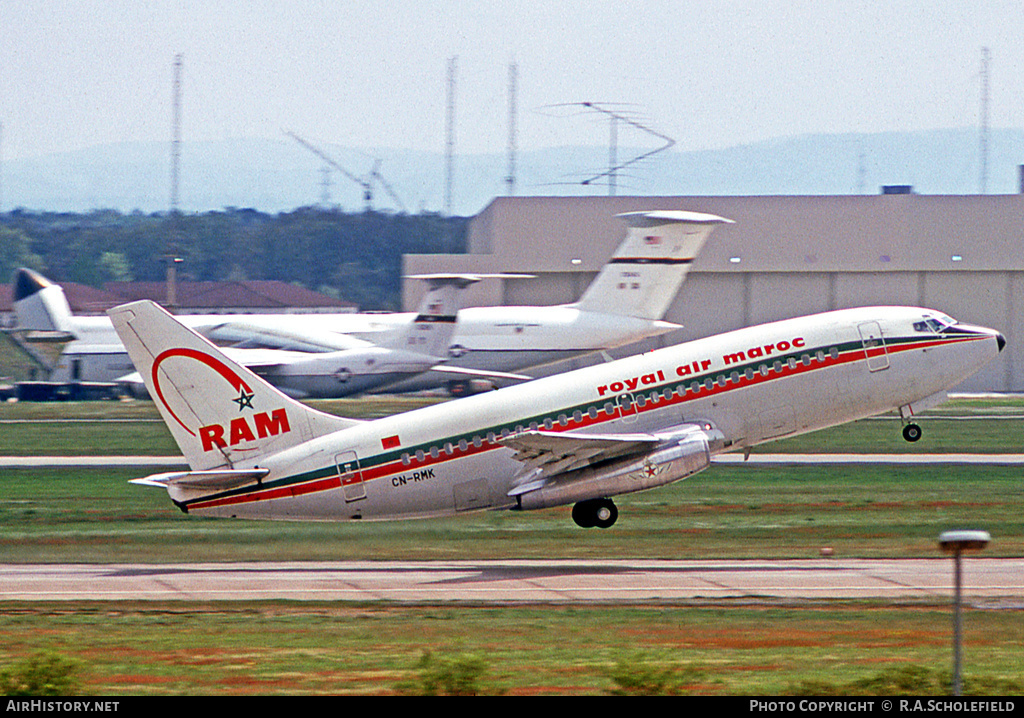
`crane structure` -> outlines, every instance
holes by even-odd
[[[347,178],[362,187],[366,210],[371,212],[373,203],[374,185],[380,185],[388,194],[401,212],[406,213],[406,207],[390,185],[385,181],[379,170],[381,163],[381,159],[375,159],[372,169],[365,177],[358,176],[348,170],[320,148],[293,132],[286,129],[285,133],[299,144],[311,152]]]

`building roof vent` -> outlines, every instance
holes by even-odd
[[[881,193],[884,195],[906,195],[913,194],[913,187],[910,185],[888,185],[881,187]]]

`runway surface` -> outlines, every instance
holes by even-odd
[[[748,459],[738,452],[713,456],[713,463],[724,464],[777,465],[782,464],[891,464],[914,465],[945,464],[1024,465],[1024,454],[970,454],[958,453],[898,454],[856,453],[788,454],[771,453],[751,454]],[[135,467],[188,468],[182,457],[167,456],[0,456],[0,468],[85,467]]]
[[[220,601],[277,599],[332,601],[518,603],[644,602],[737,599],[895,599],[948,600],[952,597],[953,560],[941,557],[933,559],[874,560],[825,558],[812,560],[654,561],[611,560],[605,561],[532,561],[263,563],[186,564],[36,565],[0,564],[0,601],[69,601],[98,600]],[[1024,559],[967,558],[963,562],[964,599],[1002,607],[1024,608]]]

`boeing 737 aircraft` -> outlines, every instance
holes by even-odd
[[[539,365],[620,346],[678,329],[679,325],[662,320],[692,264],[714,227],[731,221],[713,215],[676,211],[656,211],[621,214],[627,226],[627,237],[578,302],[556,306],[483,307],[460,309],[444,362],[411,383],[403,383],[403,391],[448,386],[453,393],[465,393],[493,387],[494,380],[504,378],[523,379],[514,374]],[[395,346],[388,336],[407,329],[417,315],[402,313],[390,315],[369,314],[265,315],[183,315],[180,320],[218,344],[325,353],[349,350],[355,340]],[[30,270],[19,270],[15,285],[15,307],[19,328],[64,331],[75,337],[61,358],[61,367],[79,366],[78,380],[111,381],[131,371],[122,345],[105,317],[72,317],[61,288]],[[310,359],[322,372],[320,382],[306,381],[305,397],[330,396],[314,392],[316,385],[337,388],[330,362]],[[59,373],[55,380],[70,380]]]
[[[960,324],[935,310],[900,307],[872,307],[837,311],[751,327],[572,372],[368,422],[326,415],[286,397],[150,301],[114,308],[109,315],[191,469],[134,480],[138,483],[165,488],[178,508],[191,514],[246,518],[309,520],[374,520],[441,516],[482,509],[527,510],[573,504],[572,516],[579,526],[611,527],[619,513],[611,497],[677,482],[707,468],[717,452],[743,450],[773,439],[807,432],[898,409],[908,441],[921,437],[913,416],[997,355],[1006,342],[996,330]]]

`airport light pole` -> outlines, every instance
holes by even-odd
[[[991,538],[988,532],[975,530],[946,531],[939,536],[939,543],[943,552],[952,554],[954,558],[954,616],[953,620],[954,648],[953,695],[960,696],[962,692],[962,675],[961,671],[962,655],[961,647],[962,641],[961,631],[962,627],[961,609],[962,577],[961,557],[963,552],[969,550],[980,550],[986,547]]]

